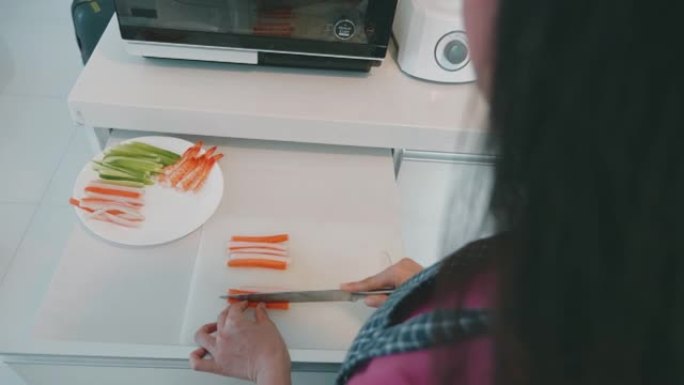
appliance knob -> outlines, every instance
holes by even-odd
[[[444,70],[451,72],[461,69],[467,65],[470,61],[469,50],[467,42],[467,37],[465,33],[461,31],[453,31],[446,34],[439,39],[435,48],[435,59],[438,65]]]
[[[459,65],[468,59],[468,48],[462,41],[458,40],[454,40],[449,42],[446,46],[444,50],[444,57],[451,63],[455,65]]]

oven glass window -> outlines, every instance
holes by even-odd
[[[305,0],[115,0],[120,23],[127,26],[179,31],[190,31],[237,35],[245,35],[331,42],[344,42],[360,44],[366,44],[373,39],[375,28],[373,22],[368,20],[369,0],[327,0],[323,1]]]

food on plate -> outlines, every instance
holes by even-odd
[[[215,145],[202,153],[202,148],[203,142],[199,141],[185,151],[178,161],[173,164],[165,166],[157,179],[164,185],[170,186],[186,192],[191,191],[197,192],[201,190],[214,166],[224,155],[220,153],[216,154],[217,147]]]
[[[132,141],[115,146],[107,150],[101,160],[93,160],[93,168],[98,174],[99,180],[90,182],[83,190],[83,196],[79,198],[74,197],[69,200],[71,204],[87,213],[88,218],[104,221],[127,227],[138,227],[145,219],[141,212],[144,202],[145,187],[157,183],[173,187],[183,192],[192,191],[196,192],[201,190],[217,161],[223,157],[215,146],[203,151],[203,143],[199,141],[187,149],[182,155],[142,142]]]
[[[281,251],[288,251],[285,245],[276,244],[253,242],[232,241],[229,245],[229,251],[236,251],[255,248],[259,249]]]
[[[290,262],[288,254],[288,248],[289,234],[275,234],[277,235],[253,236],[244,236],[240,235],[231,237],[227,250],[229,257],[226,263],[227,267],[244,268],[264,268],[280,270],[286,270]]]
[[[88,186],[84,187],[86,192],[94,193],[104,195],[110,195],[114,197],[121,198],[127,198],[138,199],[142,197],[144,193],[144,189],[138,188],[130,187],[97,182],[91,182]]]
[[[283,243],[289,240],[289,234],[276,234],[278,235],[256,236],[235,236],[231,237],[231,242],[244,242],[271,243]]]
[[[265,305],[267,309],[282,310],[289,310],[289,302],[266,302]],[[250,294],[258,293],[258,291],[239,289],[229,289],[227,294],[231,295]],[[247,305],[250,307],[256,307],[259,303],[251,302]],[[233,299],[229,298],[228,301],[231,304],[239,302],[238,300]]]
[[[122,185],[105,181],[93,181],[84,188],[84,195],[81,199],[73,198],[69,198],[69,203],[78,208],[88,213],[88,218],[112,223],[126,227],[138,227],[145,219],[141,212],[143,205],[144,189],[139,187],[122,186]]]
[[[227,262],[227,266],[235,268],[244,268],[248,267],[255,268],[265,268],[279,270],[286,270],[288,266],[288,262],[284,261],[279,261],[270,259],[262,258],[233,258],[232,255]]]
[[[105,155],[101,161],[93,161],[95,171],[97,171],[101,179],[115,181],[128,186],[137,187],[141,185],[153,185],[155,176],[161,173],[163,168],[175,164],[180,159],[180,155],[151,145],[139,142],[129,142],[114,147],[106,151]]]

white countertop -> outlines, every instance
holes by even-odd
[[[389,55],[383,64],[367,74],[335,71],[309,70],[230,64],[139,58],[126,53],[114,18],[71,92],[69,102],[74,120],[85,126],[228,137],[302,142],[449,152],[477,152],[484,136],[486,106],[474,84],[456,85],[437,84],[412,78],[400,71],[393,57]]]

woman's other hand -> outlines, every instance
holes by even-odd
[[[266,312],[264,304],[259,304],[255,310],[255,316],[253,320],[244,313],[248,306],[247,302],[241,302],[230,306],[220,313],[217,322],[204,325],[196,332],[195,337],[196,342],[200,347],[190,354],[190,364],[194,370],[213,373],[253,381],[260,385],[287,385],[291,383],[290,375],[291,363],[288,351],[284,342],[274,323],[270,320]]]
[[[341,289],[349,292],[366,291],[385,289],[392,289],[399,286],[418,273],[424,268],[410,258],[404,258],[378,274],[356,282],[345,283],[341,285]],[[375,307],[381,306],[387,299],[388,295],[371,295],[364,298],[365,302],[368,306]]]

